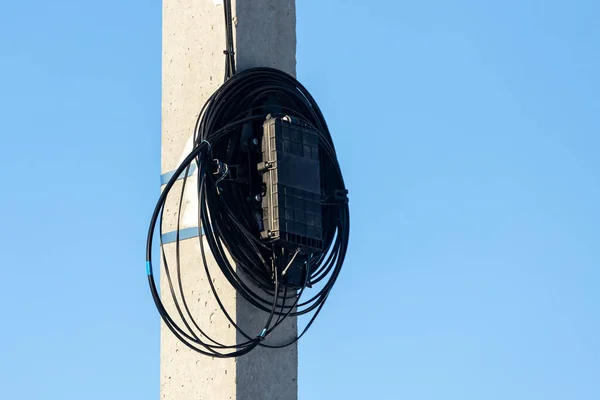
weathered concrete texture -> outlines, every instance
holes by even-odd
[[[163,90],[162,113],[162,173],[175,169],[183,154],[199,112],[205,101],[222,83],[224,71],[224,59],[223,50],[225,45],[223,7],[212,0],[163,0]],[[295,345],[283,350],[259,349],[242,358],[220,360],[202,356],[181,344],[163,324],[161,328],[161,399],[174,400],[194,399],[281,400],[297,400],[297,349]],[[233,0],[234,29],[238,70],[259,66],[273,66],[295,75],[295,0]],[[183,292],[191,312],[202,328],[219,341],[230,344],[243,339],[229,323],[217,305],[202,267],[198,239],[181,242],[180,252]],[[258,334],[267,315],[256,311],[235,294],[212,259],[209,264],[213,282],[221,298],[237,323],[253,334]],[[178,184],[166,203],[164,232],[174,229],[177,217]],[[277,343],[293,338],[297,333],[296,320],[291,320],[267,341]],[[161,290],[167,309],[177,322],[181,322],[170,298],[170,290],[164,268],[161,272]],[[177,298],[182,299],[177,283],[177,269],[174,245],[166,245],[166,254]],[[189,181],[188,191],[196,185]]]
[[[270,67],[277,68],[295,76],[296,68],[296,15],[295,0],[232,0],[235,11],[234,23],[235,21],[236,60],[239,71],[254,67]]]

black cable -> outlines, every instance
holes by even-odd
[[[225,81],[230,78],[236,73],[235,58],[233,36],[233,28],[232,11],[231,0],[226,0],[223,2],[226,33],[226,49],[224,52],[226,56]]]
[[[344,181],[329,130],[319,107],[308,91],[294,78],[284,72],[270,68],[255,68],[236,74],[233,47],[231,4],[226,0],[223,5],[226,22],[226,42],[225,83],[213,94],[202,108],[194,130],[194,148],[177,169],[163,190],[153,213],[148,234],[146,254],[148,278],[153,299],[164,322],[177,338],[199,353],[214,357],[236,357],[247,353],[259,345],[271,348],[280,348],[294,343],[306,333],[323,307],[340,272],[346,255],[349,237],[349,212]],[[277,265],[282,259],[289,266],[298,254],[279,248],[262,240],[251,203],[252,185],[232,179],[226,179],[235,165],[251,164],[250,156],[240,151],[244,127],[262,124],[273,107],[317,132],[319,141],[320,180],[323,194],[322,207],[323,250],[306,256],[304,262],[306,274],[301,286],[289,285]],[[189,170],[194,162],[198,169],[197,191],[199,210],[199,226],[203,228],[207,249],[202,236],[198,237],[204,271],[219,307],[231,325],[248,340],[242,343],[227,345],[210,338],[193,317],[184,294],[180,267],[179,220],[177,224],[175,255],[178,284],[174,285],[161,238],[161,254],[170,295],[183,326],[177,324],[164,307],[154,278],[151,252],[155,228],[158,224],[162,235],[162,216],[166,202],[179,176],[185,176],[179,198],[179,218]],[[206,257],[207,250],[211,253],[218,267],[234,290],[256,308],[267,313],[261,332],[248,333],[236,323],[224,306],[213,283]],[[267,345],[264,341],[286,318],[312,313],[309,322],[301,334],[286,343]],[[302,301],[303,295],[315,291],[308,300]],[[310,289],[319,284],[320,289]]]

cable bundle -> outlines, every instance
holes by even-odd
[[[331,137],[325,119],[311,95],[296,79],[281,71],[269,68],[255,68],[236,74],[229,37],[231,29],[228,25],[226,81],[206,102],[197,121],[194,132],[194,148],[177,169],[161,194],[151,219],[146,248],[148,278],[152,295],[162,319],[175,336],[193,350],[212,357],[239,357],[259,346],[278,348],[290,345],[303,336],[321,310],[339,274],[346,254],[349,237],[349,212],[344,182]],[[242,150],[256,140],[248,133],[255,131],[274,110],[297,120],[318,132],[322,198],[323,251],[299,255],[299,250],[295,251],[276,246],[261,238],[257,221],[257,208],[253,201],[256,176],[252,172],[253,161],[248,159],[251,153]],[[247,340],[242,343],[227,345],[210,338],[193,318],[183,294],[180,270],[179,234],[180,220],[177,224],[175,250],[180,303],[175,293],[175,287],[164,251],[161,251],[165,275],[178,316],[184,323],[180,327],[167,312],[159,295],[153,273],[151,252],[154,232],[158,223],[162,229],[162,215],[166,202],[179,176],[187,176],[194,162],[198,168],[197,192],[199,208],[199,224],[202,228],[208,245],[207,249],[202,238],[198,237],[203,267],[217,302],[229,322]],[[221,301],[212,280],[206,255],[209,250],[219,268],[231,286],[253,306],[268,314],[261,332],[247,332],[235,323]],[[302,333],[288,342],[277,346],[267,344],[263,341],[287,318],[310,313],[310,319]],[[301,284],[290,284],[286,279],[285,272],[293,262],[303,262],[306,273]],[[179,217],[187,178],[184,178],[179,199]],[[231,8],[225,1],[226,20]],[[247,178],[239,179],[235,175],[242,174]],[[316,291],[305,299],[310,291]]]

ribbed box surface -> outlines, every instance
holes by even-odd
[[[295,122],[289,117],[267,118],[263,125],[262,156],[263,182],[267,191],[262,201],[263,215],[263,228],[262,237],[272,241],[278,241],[286,247],[317,251],[323,249],[322,237],[320,167],[318,146],[319,140],[317,132],[310,127]]]

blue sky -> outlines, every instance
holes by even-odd
[[[300,399],[453,399],[596,400],[600,397],[600,209],[600,51],[600,3],[593,1],[477,1],[363,2],[300,0],[298,4],[298,77],[319,101],[332,131],[351,196],[351,247],[343,273],[318,321],[300,344]],[[144,243],[148,220],[159,190],[161,2],[107,0],[102,2],[21,0],[3,3],[0,15],[0,106],[3,189],[0,199],[0,245],[3,267],[0,282],[0,386],[6,399],[159,399],[159,328],[144,272]]]

